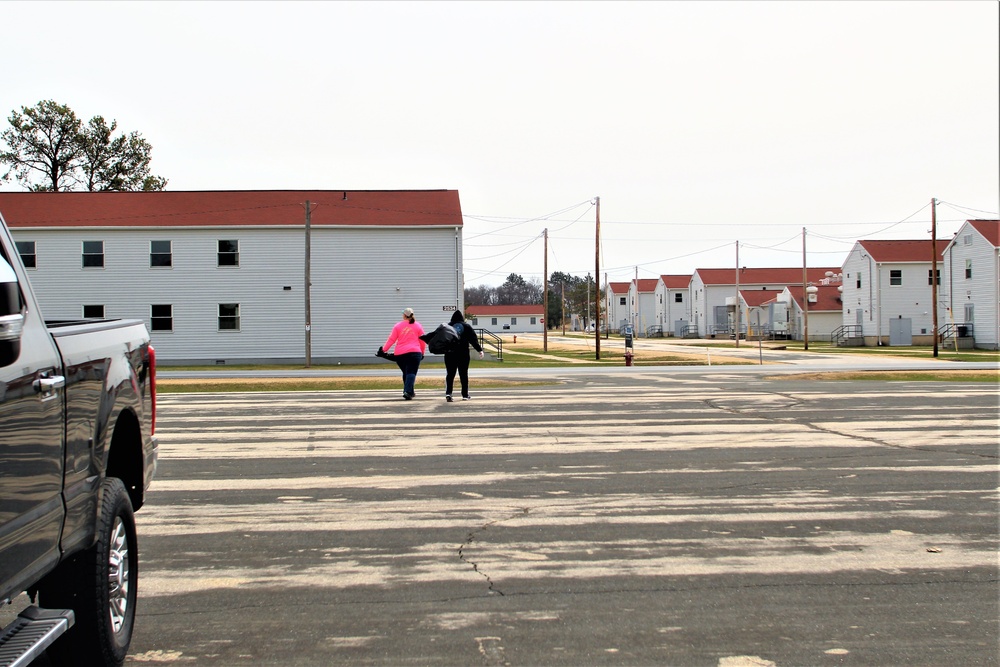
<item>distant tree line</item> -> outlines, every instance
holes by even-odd
[[[102,116],[95,116],[85,123],[68,106],[44,99],[32,107],[21,107],[21,111],[13,111],[8,120],[11,126],[0,135],[6,146],[0,153],[0,163],[8,168],[1,178],[5,183],[13,179],[30,191],[53,192],[78,190],[95,191],[159,191],[165,188],[167,180],[150,172],[152,145],[138,132],[118,133],[117,120],[108,121]]]
[[[567,320],[574,314],[581,316],[589,327],[595,314],[595,302],[599,295],[593,278],[589,273],[584,277],[573,276],[562,272],[555,272],[549,276],[548,311],[546,315],[546,322],[550,328],[562,327],[564,309]],[[470,308],[479,305],[535,305],[544,303],[544,291],[542,281],[536,278],[526,280],[518,274],[511,273],[500,287],[482,286],[466,287],[464,295],[466,307]]]

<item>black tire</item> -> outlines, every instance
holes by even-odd
[[[120,479],[107,478],[101,488],[101,505],[98,515],[97,544],[67,561],[39,588],[39,603],[46,608],[73,608],[76,618],[75,625],[48,649],[47,654],[56,665],[101,665],[117,667],[123,664],[131,641],[134,624],[137,593],[138,557],[133,509],[127,492]]]

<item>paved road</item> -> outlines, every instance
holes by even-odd
[[[717,372],[559,373],[557,386],[474,391],[474,401],[447,403],[426,391],[407,403],[395,391],[224,395],[163,395],[158,420],[162,459],[147,505],[138,513],[141,563],[139,616],[129,664],[226,665],[779,665],[998,665],[998,405],[996,384],[805,382],[749,376],[720,368]]]

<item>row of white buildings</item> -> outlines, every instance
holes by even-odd
[[[463,308],[463,218],[457,190],[354,191],[314,191],[254,191],[50,193],[0,192],[0,211],[12,233],[48,320],[124,318],[145,320],[161,362],[166,364],[297,363],[307,358],[316,363],[370,361],[405,307],[412,307],[426,329],[448,320],[454,310]],[[858,241],[842,267],[809,268],[810,293],[803,290],[802,269],[699,269],[692,274],[607,284],[602,320],[614,330],[631,323],[638,335],[717,336],[760,333],[802,337],[805,299],[809,298],[809,339],[846,335],[857,343],[906,344],[931,340],[930,241]],[[1000,337],[1000,260],[997,221],[968,221],[952,240],[937,242],[941,278],[938,299],[939,321],[978,346],[995,348]],[[497,334],[543,331],[544,315],[539,305],[515,307],[471,307],[472,324]]]
[[[612,330],[631,325],[637,335],[665,335],[700,337],[733,336],[738,325],[741,335],[759,334],[801,339],[807,325],[810,340],[837,340],[845,343],[871,345],[933,344],[934,316],[931,272],[936,252],[938,277],[937,294],[938,332],[945,338],[965,339],[963,344],[996,350],[1000,339],[1000,220],[968,220],[951,240],[898,240],[864,240],[856,242],[842,266],[813,268],[779,268],[699,269],[690,274],[608,283],[605,308]]]

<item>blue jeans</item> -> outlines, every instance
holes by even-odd
[[[395,355],[394,359],[401,371],[403,378],[403,393],[411,396],[415,395],[414,387],[416,377],[423,355],[417,352],[399,354]]]

